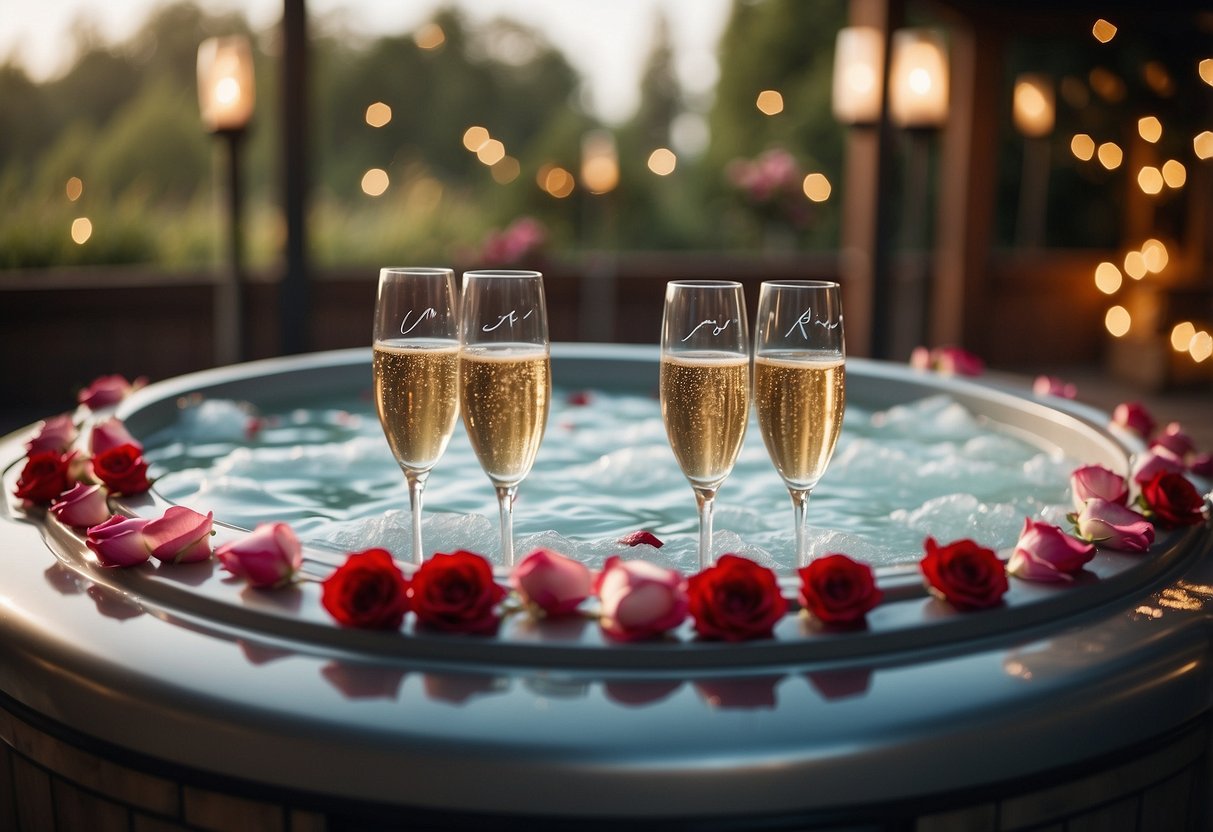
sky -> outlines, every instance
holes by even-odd
[[[714,52],[729,13],[730,0],[308,0],[308,13],[318,20],[333,16],[358,35],[394,35],[414,29],[439,7],[454,6],[476,23],[505,16],[544,30],[587,81],[590,107],[603,119],[618,122],[628,117],[637,106],[639,77],[652,45],[653,22],[660,11],[669,19],[677,71],[684,88],[693,93],[708,92],[718,77]],[[121,42],[139,28],[149,12],[166,0],[0,0],[0,64],[11,59],[41,81],[66,71],[73,57],[72,26],[79,19],[89,20],[108,42]],[[281,0],[194,0],[213,11],[240,10],[257,30],[273,26],[281,13]]]

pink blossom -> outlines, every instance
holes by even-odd
[[[78,432],[69,414],[63,414],[42,421],[37,434],[25,443],[28,454],[32,454],[44,451],[66,452],[77,438]]]
[[[151,551],[151,556],[163,562],[177,564],[203,561],[209,559],[212,553],[210,539],[213,523],[213,511],[204,516],[184,506],[173,506],[168,508],[163,516],[150,522],[143,530]]]
[[[1073,520],[1078,536],[1082,539],[1109,548],[1133,552],[1146,552],[1154,541],[1155,531],[1152,523],[1139,513],[1122,505],[1099,498],[1089,500]]]
[[[150,520],[143,518],[134,518],[118,515],[114,515],[102,523],[87,529],[86,545],[95,553],[100,564],[106,567],[125,567],[137,565],[147,561],[152,553],[143,532]]]
[[[143,447],[129,432],[122,421],[115,416],[95,424],[90,435],[89,449],[91,455],[98,456],[113,448],[128,444],[133,445],[142,454]]]
[[[276,588],[284,586],[290,582],[302,564],[302,545],[288,523],[261,523],[250,533],[241,539],[224,544],[215,550],[215,555],[225,569],[232,574],[246,579],[251,586],[262,588]]]
[[[1033,392],[1039,396],[1051,396],[1069,399],[1074,399],[1077,395],[1077,386],[1056,376],[1038,375],[1034,381]]]
[[[72,488],[59,495],[51,505],[50,511],[63,523],[74,528],[85,528],[97,525],[108,519],[111,515],[107,502],[106,493],[100,486],[77,483]]]
[[[536,549],[515,566],[511,573],[511,584],[526,602],[539,608],[551,618],[573,614],[592,591],[593,575],[585,565],[560,554],[546,549]]]
[[[147,381],[146,377],[141,377],[132,383],[120,375],[105,375],[94,379],[88,387],[80,391],[78,395],[78,403],[85,406],[94,411],[117,404],[133,391],[145,385]]]
[[[1026,580],[1037,581],[1072,581],[1075,574],[1094,557],[1096,550],[1095,546],[1070,536],[1054,525],[1027,519],[1007,566],[1007,572]]]
[[[1144,405],[1139,402],[1126,402],[1117,405],[1112,414],[1112,423],[1138,435],[1143,439],[1148,439],[1154,432],[1156,423],[1153,417]]]
[[[686,579],[677,571],[663,568],[647,561],[637,560],[625,561],[613,555],[606,562],[595,583],[594,590],[601,602],[600,624],[604,632],[614,640],[633,641],[657,636],[682,623],[688,614],[689,605]]]
[[[1160,446],[1151,449],[1137,458],[1133,469],[1132,480],[1139,486],[1150,481],[1159,473],[1184,473],[1185,469],[1184,463],[1164,447]]]
[[[1088,500],[1098,498],[1124,505],[1128,502],[1129,490],[1125,478],[1100,465],[1085,465],[1075,470],[1071,475],[1070,481],[1075,507],[1081,510]]]

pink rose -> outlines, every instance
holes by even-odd
[[[78,403],[87,407],[92,410],[97,410],[117,404],[133,391],[145,385],[147,381],[146,377],[141,377],[132,383],[120,375],[107,375],[96,378],[87,388],[80,391],[78,395]]]
[[[1033,393],[1038,396],[1051,396],[1069,399],[1074,399],[1077,395],[1077,386],[1056,376],[1038,375],[1033,384]]]
[[[1027,519],[1007,567],[1007,572],[1026,580],[1039,581],[1071,581],[1074,574],[1093,558],[1096,551],[1095,546],[1070,536],[1054,525]]]
[[[538,607],[551,618],[573,614],[592,591],[593,577],[589,569],[583,564],[550,550],[538,549],[528,555],[513,568],[511,575],[511,584],[528,604]]]
[[[682,623],[688,614],[687,582],[680,573],[642,560],[623,561],[617,555],[608,558],[601,573],[597,577],[594,590],[601,602],[600,624],[604,632],[614,640],[632,641],[655,637]]]
[[[1136,459],[1132,477],[1133,482],[1140,486],[1152,480],[1160,473],[1173,473],[1182,474],[1186,470],[1183,462],[1172,455],[1170,451],[1163,447],[1156,447],[1148,451]]]
[[[85,542],[88,548],[95,553],[100,564],[106,567],[125,567],[137,565],[147,561],[152,553],[143,532],[150,520],[143,518],[134,518],[117,515],[113,515],[103,523],[88,528]]]
[[[173,506],[168,508],[163,516],[148,523],[144,531],[152,556],[165,563],[188,563],[208,560],[212,553],[210,539],[213,523],[213,511],[204,516],[183,506]]]
[[[60,494],[51,505],[50,511],[63,523],[74,528],[85,528],[97,525],[108,519],[111,515],[107,502],[106,493],[100,486],[76,483],[72,488]]]
[[[1125,478],[1100,465],[1086,465],[1075,470],[1071,475],[1070,481],[1075,507],[1081,510],[1087,501],[1098,498],[1123,505],[1127,504],[1129,492]]]
[[[28,455],[45,451],[54,451],[61,454],[68,450],[77,437],[78,432],[69,415],[64,414],[42,421],[37,434],[25,443]]]
[[[1112,423],[1138,435],[1143,439],[1147,439],[1154,433],[1156,421],[1141,402],[1127,402],[1117,405],[1112,414]]]
[[[134,445],[141,454],[143,447],[128,431],[122,421],[116,418],[110,418],[96,424],[93,428],[90,437],[89,450],[91,455],[96,456],[102,454],[110,449],[124,445]]]
[[[278,588],[289,584],[302,563],[302,546],[291,527],[285,523],[261,523],[250,533],[241,539],[224,544],[215,550],[215,555],[225,569],[234,575],[246,579],[251,586],[263,588]]]
[[[637,530],[618,539],[616,542],[621,545],[634,547],[640,545],[648,545],[656,548],[660,548],[664,545],[662,541],[649,531],[645,530]]]
[[[1184,431],[1181,424],[1177,422],[1170,422],[1162,432],[1151,441],[1150,448],[1163,447],[1176,457],[1182,460],[1189,454],[1195,451],[1195,444],[1191,437]]]
[[[1123,505],[1097,498],[1088,501],[1079,513],[1070,517],[1080,538],[1107,548],[1135,552],[1146,552],[1154,541],[1155,531],[1152,523],[1139,513]]]
[[[945,346],[935,350],[933,354],[933,365],[937,372],[948,375],[973,376],[980,376],[984,371],[984,363],[980,357],[959,347],[951,346]]]

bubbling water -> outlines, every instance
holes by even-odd
[[[849,404],[836,452],[809,505],[810,553],[842,552],[877,566],[917,562],[928,534],[942,541],[968,537],[999,551],[1013,547],[1025,516],[1063,522],[1073,459],[1031,445],[979,419],[942,393],[875,413]],[[347,552],[380,545],[401,557],[408,555],[411,537],[406,483],[386,443],[369,398],[357,397],[260,416],[260,430],[248,438],[249,406],[239,402],[209,399],[183,408],[176,423],[143,439],[160,495],[245,529],[270,521],[287,521],[308,544]],[[656,398],[594,391],[574,396],[555,390],[547,431],[533,469],[521,486],[515,510],[516,549],[520,556],[541,545],[598,566],[611,554],[645,558],[692,573],[697,567],[695,498],[669,447]],[[743,449],[716,502],[714,553],[734,552],[788,571],[795,562],[791,501],[768,456],[752,416]],[[469,550],[499,560],[495,495],[460,424],[427,484],[423,530],[429,551]],[[620,546],[618,539],[638,529],[648,529],[667,544],[663,548]]]

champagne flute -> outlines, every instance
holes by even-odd
[[[748,325],[741,283],[731,281],[691,280],[668,282],[662,324],[660,379],[661,410],[671,448],[697,499],[699,520],[699,566],[701,570],[712,564],[712,508],[717,491],[734,466],[743,441],[748,419],[750,370]]]
[[[810,494],[827,468],[839,436],[845,408],[845,358],[843,320],[839,284],[825,281],[772,281],[761,285],[755,336],[754,399],[760,430],[770,457],[788,489],[794,508],[797,563],[799,567],[807,566],[807,510]]]
[[[460,328],[460,400],[463,421],[477,459],[495,488],[499,504],[502,558],[507,567],[514,565],[512,506],[520,483],[530,472],[546,427],[551,394],[550,349],[542,274],[534,271],[488,270],[463,273],[463,304]]]
[[[420,564],[424,557],[421,533],[422,491],[431,470],[446,449],[458,415],[458,309],[453,270],[445,268],[383,268],[380,274],[375,312],[373,365],[374,393],[377,412],[390,447],[407,480],[411,510],[413,563]]]

